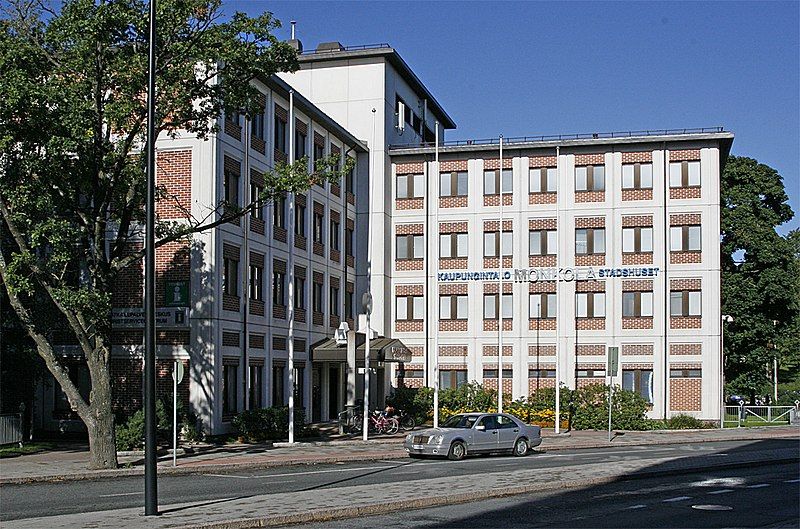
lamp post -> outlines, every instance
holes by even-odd
[[[725,323],[730,323],[734,321],[733,317],[729,315],[722,315],[721,319],[720,336],[720,402],[721,406],[720,411],[720,428],[724,427],[725,406],[724,389],[724,380],[725,382],[724,373],[724,329]]]

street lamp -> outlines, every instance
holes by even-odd
[[[730,323],[734,321],[733,317],[729,315],[721,315],[720,340],[720,401],[721,405],[720,412],[720,428],[724,427],[725,406],[724,389],[724,384],[725,380],[724,375],[724,329],[725,323]]]

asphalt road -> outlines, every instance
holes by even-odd
[[[694,474],[626,481],[580,489],[523,495],[491,500],[325,523],[304,525],[302,529],[354,529],[380,527],[384,529],[466,528],[473,529],[510,529],[535,527],[638,528],[691,528],[746,527],[795,528],[800,526],[800,481],[797,463],[736,469],[715,470]]]
[[[735,461],[737,455],[751,451],[792,448],[798,449],[797,439],[778,439],[765,441],[741,441],[575,450],[533,454],[524,458],[502,457],[477,457],[458,462],[442,460],[390,460],[331,465],[297,466],[222,473],[210,471],[200,474],[160,476],[159,481],[159,504],[163,505],[299,491],[327,489],[345,485],[378,485],[389,482],[408,481],[446,476],[476,476],[496,472],[511,472],[519,468],[563,468],[567,476],[570,467],[592,463],[613,463],[632,459],[686,459],[695,456],[713,456],[723,463]],[[0,521],[64,514],[112,510],[143,505],[143,477],[137,476],[91,481],[0,486]],[[796,464],[793,472],[787,470],[787,479],[799,477]],[[629,487],[638,488],[638,484],[633,482]]]

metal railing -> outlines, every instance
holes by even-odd
[[[725,406],[725,410],[723,420],[723,425],[731,425],[735,424],[738,427],[790,424],[798,410],[793,406]]]
[[[11,444],[22,444],[23,438],[22,423],[20,414],[2,414],[0,417],[0,446]]]
[[[724,127],[714,127],[691,128],[677,129],[664,129],[584,133],[528,136],[504,138],[504,145],[509,145],[526,143],[562,141],[589,139],[623,138],[680,135],[717,133],[724,132]],[[492,145],[500,143],[498,138],[455,140],[440,142],[440,146],[469,146]],[[409,144],[389,145],[390,149],[435,147],[435,142],[423,142],[415,144]]]
[[[386,49],[391,48],[391,45],[387,43],[379,43],[375,44],[357,45],[347,46],[343,46],[340,48],[334,48],[318,50],[319,49],[309,50],[304,50],[300,55],[307,55],[331,53],[346,51],[357,51],[375,49]]]

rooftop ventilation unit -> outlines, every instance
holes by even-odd
[[[337,41],[331,42],[324,42],[319,44],[316,49],[317,52],[329,52],[344,51],[344,47],[341,43]]]

